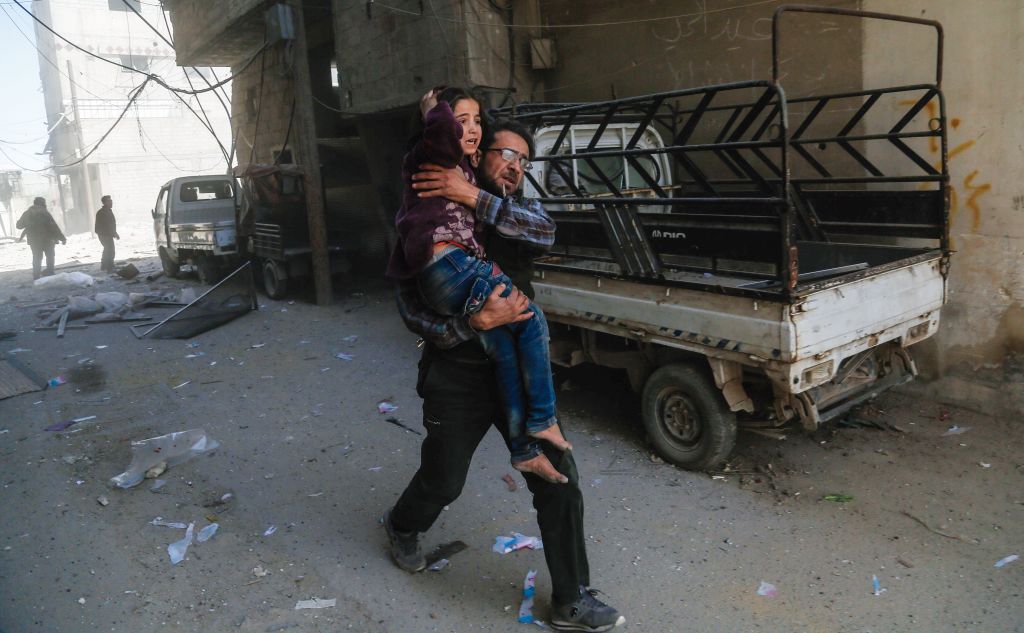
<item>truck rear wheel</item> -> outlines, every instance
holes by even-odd
[[[170,278],[178,278],[180,275],[180,266],[171,260],[165,249],[161,248],[159,250],[159,256],[163,272]]]
[[[262,269],[263,284],[265,292],[269,298],[276,300],[283,299],[287,293],[288,280],[287,273],[281,264],[273,260],[268,259],[264,261]]]
[[[708,470],[716,467],[726,459],[734,446],[737,429],[735,416],[728,408],[721,394],[709,376],[692,366],[684,364],[671,364],[659,368],[648,379],[642,391],[642,417],[648,435],[658,454],[671,463],[689,470]]]

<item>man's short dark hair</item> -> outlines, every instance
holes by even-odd
[[[34,200],[34,204],[37,205],[44,205],[45,207],[46,202],[45,198],[41,197],[35,197]]]
[[[496,133],[506,131],[513,133],[519,136],[527,143],[530,159],[534,159],[535,149],[533,137],[528,128],[520,122],[513,119],[506,119],[502,118],[491,121],[485,128],[485,132],[483,142],[481,146],[484,149],[489,149],[493,144]]]
[[[106,202],[106,201],[111,199],[111,196],[109,195],[105,195],[101,197],[101,202]]]

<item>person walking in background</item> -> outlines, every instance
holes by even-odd
[[[114,239],[119,239],[116,227],[116,219],[112,211],[112,197],[105,194],[101,199],[102,206],[96,213],[94,230],[103,246],[101,262],[101,270],[107,272],[113,272],[115,251]]]
[[[33,279],[38,279],[41,275],[41,260],[45,253],[47,266],[45,276],[53,275],[54,269],[54,245],[58,241],[66,245],[66,239],[56,222],[47,210],[45,198],[35,197],[33,205],[24,212],[17,222],[16,228],[24,230],[24,235],[32,251],[33,271]]]

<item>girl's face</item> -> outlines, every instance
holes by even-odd
[[[456,121],[462,125],[463,131],[461,143],[464,155],[473,156],[478,151],[482,133],[479,103],[473,99],[464,98],[455,103],[452,109]]]

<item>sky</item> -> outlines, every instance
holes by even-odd
[[[42,151],[46,143],[46,119],[41,84],[39,76],[39,57],[34,45],[35,34],[31,18],[13,4],[13,0],[0,0],[0,59],[3,65],[4,89],[5,94],[0,114],[0,169],[44,168],[49,164],[48,157],[36,154]],[[15,28],[15,24],[30,38],[31,42]],[[32,2],[23,2],[27,6]]]

